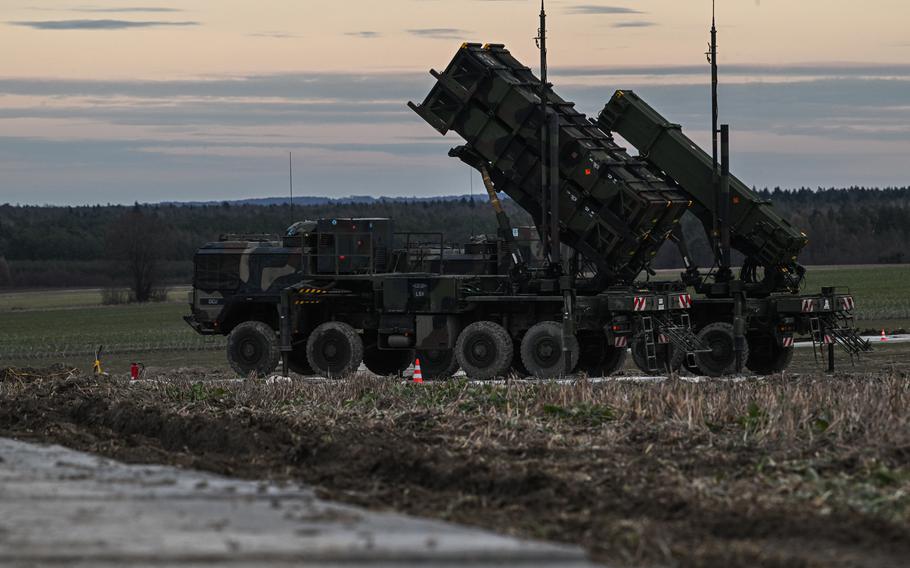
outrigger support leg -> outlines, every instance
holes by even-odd
[[[279,338],[281,357],[282,376],[287,377],[289,372],[288,367],[288,357],[292,349],[291,340],[290,299],[291,289],[286,289],[282,291],[279,307]]]
[[[574,308],[575,298],[574,289],[571,276],[562,276],[560,279],[561,288],[563,293],[563,337],[562,345],[566,370],[565,368],[566,376],[572,372],[571,363],[572,358],[568,348],[568,343],[565,338],[576,334],[575,323],[575,312]]]

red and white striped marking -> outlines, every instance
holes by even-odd
[[[794,345],[794,340],[793,336],[786,336],[784,337],[783,337],[781,342],[782,346],[786,348],[793,347]]]
[[[802,313],[810,313],[815,311],[815,305],[816,303],[814,299],[802,299]]]
[[[668,344],[669,342],[669,338],[664,334],[659,334],[658,337],[658,343],[661,344]]]
[[[841,300],[844,310],[849,311],[855,309],[855,304],[854,300],[852,296],[841,297]]]
[[[634,297],[633,304],[633,311],[645,311],[647,304],[647,297]]]
[[[829,345],[834,343],[833,337],[829,334],[825,334],[823,340],[824,345]]]
[[[414,371],[412,379],[414,383],[423,383],[423,379],[422,374],[419,358],[416,358],[414,366]]]
[[[628,346],[628,336],[618,336],[614,338],[614,346],[618,348],[624,348]]]
[[[679,307],[682,309],[687,309],[691,308],[692,304],[692,300],[691,295],[687,294],[682,294],[678,296]]]

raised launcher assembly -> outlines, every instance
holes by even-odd
[[[598,117],[596,124],[608,132],[616,132],[636,148],[649,162],[675,180],[690,196],[694,203],[693,212],[706,228],[712,227],[712,219],[723,214],[714,183],[714,170],[712,157],[698,146],[682,132],[680,125],[671,123],[632,91],[617,91]],[[731,244],[733,248],[745,255],[744,278],[757,267],[762,267],[764,271],[764,282],[750,282],[753,292],[758,294],[779,291],[798,291],[804,270],[797,262],[798,253],[808,244],[808,238],[777,213],[770,202],[764,201],[733,174],[729,175]]]
[[[645,162],[632,158],[604,131],[550,90],[548,112],[558,114],[559,222],[561,241],[580,253],[596,270],[597,287],[633,282],[668,238],[691,203],[673,182],[654,173]],[[542,118],[539,79],[500,45],[463,44],[444,72],[430,71],[437,81],[423,103],[408,105],[442,135],[452,129],[467,141],[467,145],[451,153],[477,169],[487,168],[497,191],[505,192],[536,219],[541,218],[541,150]]]
[[[828,371],[834,371],[834,346],[839,345],[852,357],[872,349],[870,343],[858,336],[853,320],[854,300],[849,292],[824,286],[819,293],[798,295],[805,270],[797,262],[798,255],[808,242],[807,237],[778,214],[771,203],[762,200],[741,181],[729,172],[729,146],[726,127],[721,127],[721,168],[717,179],[712,158],[683,133],[679,125],[671,123],[632,91],[617,91],[596,120],[605,131],[615,132],[634,146],[652,167],[673,178],[694,202],[693,211],[709,235],[720,226],[722,235],[726,232],[730,247],[745,255],[740,282],[729,269],[729,254],[715,249],[716,265],[728,268],[727,278],[720,278],[721,270],[713,274],[713,279],[688,270],[686,276],[702,296],[695,297],[691,309],[692,325],[706,342],[723,334],[721,343],[736,340],[716,326],[724,326],[746,340],[750,355],[744,359],[746,367],[763,374],[782,371],[788,366],[793,355],[794,335],[808,336],[816,348],[827,349]],[[713,349],[711,354],[698,355],[700,370],[710,374],[727,366],[723,349]]]

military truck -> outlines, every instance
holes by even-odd
[[[280,361],[293,371],[332,376],[356,371],[361,362],[378,375],[400,373],[417,355],[428,377],[449,377],[459,366],[472,378],[490,378],[514,372],[542,377],[562,376],[576,369],[591,374],[608,374],[622,367],[628,345],[637,366],[648,373],[685,367],[714,376],[736,370],[739,358],[759,374],[783,369],[792,355],[793,335],[808,332],[815,342],[839,343],[853,353],[866,348],[852,330],[853,297],[830,290],[815,296],[796,296],[803,271],[794,258],[806,241],[737,180],[731,202],[744,204],[738,217],[722,215],[749,259],[740,279],[717,275],[709,282],[693,268],[680,280],[639,282],[659,248],[669,239],[680,241],[679,219],[690,209],[707,224],[720,216],[715,190],[690,178],[704,166],[691,141],[671,137],[682,133],[651,116],[651,124],[626,112],[589,121],[500,45],[463,44],[444,72],[430,71],[436,81],[423,103],[408,105],[440,133],[457,132],[466,142],[449,153],[480,172],[499,223],[499,234],[456,246],[439,234],[394,233],[390,219],[325,219],[294,224],[283,237],[228,237],[204,247],[197,254],[190,323],[198,332],[228,334],[228,359],[240,375],[270,373]],[[505,193],[540,222],[536,229],[544,253],[535,263],[499,205],[497,193]],[[649,150],[634,159],[613,140],[614,128]],[[673,143],[663,160],[664,132]],[[688,286],[702,294],[695,305]],[[573,252],[564,260],[563,245]]]
[[[716,168],[713,159],[631,91],[618,91],[596,120],[589,121],[555,93],[549,93],[558,123],[558,140],[552,150],[558,154],[560,194],[571,199],[558,205],[558,228],[563,241],[589,261],[597,275],[594,284],[628,282],[649,269],[657,248],[669,238],[678,244],[688,268],[680,281],[700,294],[690,307],[691,320],[701,342],[691,342],[698,350],[670,349],[669,360],[659,359],[659,368],[674,370],[686,365],[691,371],[713,376],[739,371],[743,365],[761,375],[783,371],[792,359],[796,336],[808,337],[818,350],[827,347],[829,369],[833,369],[835,344],[842,346],[851,357],[870,349],[869,343],[856,336],[852,315],[855,303],[851,293],[826,286],[820,294],[799,295],[805,269],[796,260],[808,240],[729,171],[729,129],[723,128],[722,168]],[[454,129],[469,143],[450,152],[479,171],[490,167],[497,191],[503,191],[537,218],[541,212],[539,173],[526,167],[527,133],[541,130],[534,109],[541,82],[500,44],[464,44],[443,74],[432,72],[438,83],[422,105],[411,107],[442,134]],[[677,213],[683,201],[714,238],[715,268],[704,275],[692,264]],[[651,226],[630,224],[629,205],[649,198]],[[600,182],[627,179],[633,191],[605,193]],[[740,251],[746,259],[737,278],[730,267],[730,248]],[[633,160],[612,138],[613,131],[631,143],[641,155]],[[665,223],[658,221],[661,197],[667,199]],[[623,244],[609,251],[601,243],[613,239]],[[636,356],[641,370],[654,371],[655,367]],[[630,261],[619,266],[613,254]],[[633,342],[633,354],[643,350]],[[625,178],[633,170],[638,179]]]
[[[471,378],[490,378],[514,373],[544,377],[561,376],[577,368],[589,374],[609,374],[622,366],[630,339],[646,332],[657,339],[647,347],[654,358],[660,341],[687,341],[684,305],[689,301],[682,286],[660,289],[625,286],[593,293],[579,292],[567,302],[557,280],[528,267],[524,273],[516,268],[514,249],[502,239],[481,239],[458,248],[447,246],[442,235],[393,232],[393,222],[388,219],[325,219],[294,224],[282,238],[229,236],[203,247],[196,253],[191,315],[184,319],[199,333],[228,335],[228,361],[241,376],[272,373],[283,355],[290,370],[298,373],[337,376],[355,372],[361,363],[378,375],[399,374],[419,356],[425,378],[449,378],[460,366]],[[572,320],[574,333],[564,334],[563,320]]]
[[[764,201],[739,179],[729,173],[729,128],[721,126],[721,166],[718,173],[713,158],[682,132],[681,127],[668,121],[634,92],[620,90],[615,93],[595,121],[604,131],[616,133],[635,147],[652,169],[675,181],[693,202],[692,212],[701,223],[714,245],[715,264],[705,275],[691,263],[687,245],[681,232],[674,236],[688,268],[682,279],[697,291],[691,310],[693,327],[713,350],[695,355],[691,370],[715,376],[733,369],[737,350],[746,367],[761,375],[783,371],[792,360],[795,336],[807,336],[817,348],[826,348],[829,369],[833,370],[835,344],[841,346],[851,357],[871,349],[870,343],[857,336],[852,317],[855,301],[849,291],[824,286],[819,294],[799,294],[806,270],[798,262],[798,255],[809,239],[774,211],[772,203]],[[738,276],[730,269],[730,248],[741,253],[744,259]]]
[[[455,246],[441,234],[395,233],[391,219],[327,219],[297,223],[281,238],[228,236],[197,251],[190,325],[200,333],[228,335],[228,360],[240,375],[270,373],[281,359],[292,371],[332,376],[356,371],[362,361],[375,374],[398,374],[419,356],[425,377],[448,377],[460,366],[470,377],[483,379],[517,373],[545,377],[562,376],[577,369],[590,374],[610,374],[622,366],[629,344],[639,367],[655,370],[665,367],[672,352],[696,353],[705,349],[692,332],[687,314],[691,301],[684,284],[677,282],[641,284],[635,280],[689,208],[689,200],[675,184],[653,173],[647,164],[628,155],[602,130],[551,91],[541,106],[540,81],[501,46],[463,45],[422,104],[409,106],[441,132],[456,131],[469,143],[450,153],[480,170],[500,224],[498,235]],[[536,218],[549,215],[560,234],[538,264],[527,258],[519,240],[521,228],[512,228],[497,200],[503,191]],[[543,206],[547,161],[559,182],[551,188],[555,198]],[[549,245],[550,232],[537,227],[538,239]],[[559,261],[562,242],[575,253]],[[541,140],[551,125],[557,127],[547,143]]]

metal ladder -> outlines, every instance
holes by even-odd
[[[645,354],[649,370],[654,371],[658,370],[656,347],[654,332],[653,319],[649,316],[644,316],[642,319],[642,324],[644,332],[645,350]]]
[[[817,317],[811,317],[809,321],[810,323],[810,332],[813,350],[813,353],[816,363],[818,363],[819,353],[819,345],[821,342],[823,350],[823,344],[822,329],[820,319]]]

